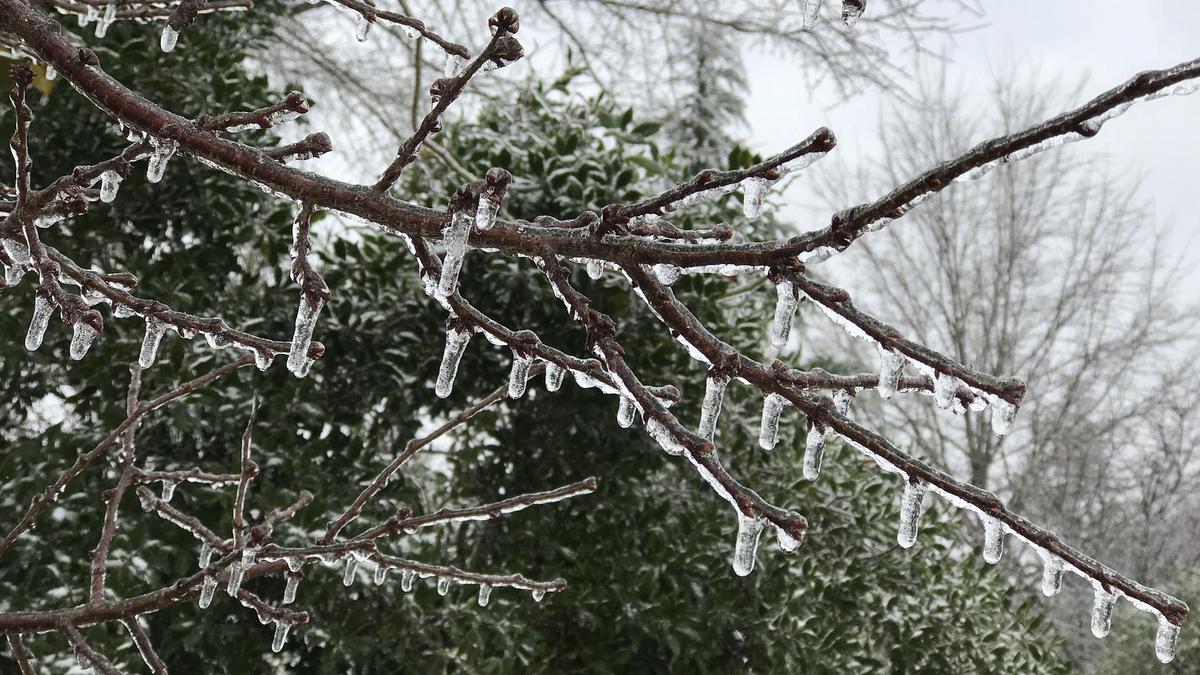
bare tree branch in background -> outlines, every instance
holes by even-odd
[[[1137,102],[1196,90],[1200,60],[1142,74],[1067,112],[979,144],[925,170],[873,201],[837,211],[826,228],[778,241],[733,241],[733,227],[719,223],[686,237],[668,220],[680,209],[741,190],[746,219],[759,218],[765,193],[783,177],[803,170],[835,148],[834,132],[822,127],[783,152],[742,170],[711,170],[634,204],[610,204],[563,221],[546,215],[520,221],[498,217],[513,176],[498,168],[463,184],[439,210],[398,200],[392,188],[425,139],[439,130],[442,114],[470,82],[522,58],[517,13],[505,7],[486,21],[490,33],[479,52],[464,58],[458,45],[423,34],[410,15],[390,15],[357,0],[331,0],[353,17],[362,38],[378,23],[409,27],[450,55],[450,69],[430,85],[431,107],[375,181],[350,184],[285,164],[315,154],[281,157],[235,140],[244,126],[213,122],[251,118],[275,125],[305,112],[306,104],[275,113],[184,117],[144,98],[103,71],[98,55],[68,38],[55,20],[21,0],[0,0],[0,30],[120,122],[132,145],[122,156],[79,168],[39,190],[30,181],[32,117],[23,94],[33,77],[27,64],[16,66],[11,100],[18,118],[12,144],[18,167],[11,199],[0,202],[0,233],[7,278],[39,277],[27,347],[36,350],[56,310],[74,329],[72,356],[82,359],[103,325],[84,297],[110,307],[112,320],[137,316],[147,324],[139,365],[149,369],[168,327],[185,339],[200,331],[217,349],[235,344],[248,353],[232,363],[268,369],[284,353],[289,371],[302,378],[324,350],[312,340],[321,307],[331,292],[307,262],[310,217],[322,209],[381,227],[406,243],[416,260],[424,291],[449,314],[443,360],[435,392],[449,394],[464,349],[476,333],[513,354],[506,390],[509,398],[522,399],[530,379],[544,369],[549,390],[557,390],[568,372],[577,384],[614,396],[621,427],[641,421],[647,434],[667,454],[687,462],[737,516],[732,568],[741,576],[754,570],[761,533],[770,525],[780,550],[795,552],[808,532],[808,520],[741,483],[726,467],[714,444],[723,392],[735,380],[764,395],[759,445],[772,450],[785,408],[794,407],[807,418],[806,476],[816,481],[826,440],[839,437],[900,478],[902,516],[897,538],[902,547],[914,545],[923,499],[930,491],[980,516],[986,562],[998,562],[1008,535],[1027,544],[1045,560],[1044,589],[1055,593],[1068,570],[1094,587],[1093,633],[1107,634],[1114,604],[1121,596],[1157,618],[1159,659],[1172,660],[1180,626],[1190,611],[1184,602],[1122,574],[1011,509],[999,497],[930,464],[847,416],[850,395],[874,388],[884,397],[930,391],[940,406],[962,414],[990,409],[992,429],[1001,436],[1010,430],[1027,386],[925,345],[854,305],[848,292],[813,280],[808,270],[953,186],[1051,148],[1096,135],[1105,121]],[[216,167],[299,205],[290,254],[300,300],[291,341],[266,340],[231,330],[219,319],[200,319],[129,294],[130,277],[87,273],[41,240],[63,234],[54,223],[118,197],[116,187],[135,161],[146,158],[148,179],[156,183],[176,153]],[[361,559],[377,567],[481,586],[481,604],[492,586],[507,585],[536,592],[562,590],[564,581],[531,582],[518,575],[481,574],[395,558],[379,551],[380,543],[417,527],[491,517],[593,491],[596,481],[590,480],[475,507],[449,509],[414,518],[403,510],[382,526],[337,539],[360,505],[352,504],[318,538],[286,546],[274,541],[275,530],[313,500],[305,491],[224,537],[170,504],[174,480],[159,498],[143,485],[135,490],[145,510],[191,533],[201,545],[200,570],[169,585],[129,599],[112,599],[49,611],[0,613],[0,632],[60,631],[84,658],[101,671],[111,664],[89,645],[79,628],[156,612],[196,594],[205,607],[219,583],[234,598],[277,626],[274,649],[280,649],[291,625],[308,621],[307,613],[273,605],[240,586],[246,577],[290,574],[283,605],[289,605],[301,567],[314,559],[345,559],[347,583],[353,582]],[[765,364],[742,353],[710,331],[669,288],[684,274],[763,274],[774,283],[778,300],[769,335],[773,344],[786,344],[798,302],[803,298],[880,352],[878,375],[802,372],[779,360]],[[681,394],[676,386],[645,383],[627,361],[617,322],[572,284],[572,271],[621,274],[676,341],[709,370],[698,432],[670,410]],[[547,344],[531,330],[512,329],[473,305],[464,294],[478,292],[460,270],[469,253],[534,259],[571,320],[587,328],[587,351],[578,357]],[[256,471],[248,432],[236,481],[219,478],[215,484],[237,487],[234,523],[240,522]],[[187,43],[186,22],[165,25],[163,49]],[[120,475],[127,485],[150,471],[129,462]],[[861,0],[844,0],[841,6],[849,24],[863,7]],[[200,467],[177,476],[221,476],[214,467]],[[383,468],[375,486],[403,463],[403,453]]]

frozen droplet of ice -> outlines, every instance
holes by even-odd
[[[777,300],[773,319],[769,327],[769,335],[772,344],[777,347],[783,347],[787,342],[798,303],[793,282],[786,280],[781,280],[776,285]]]
[[[560,366],[554,363],[547,363],[545,371],[545,386],[548,391],[553,392],[558,391],[564,379],[566,371]]]
[[[758,516],[747,516],[738,511],[738,527],[734,553],[732,560],[733,571],[739,576],[747,576],[752,572],[755,565],[757,549],[760,536],[766,520]]]
[[[990,515],[982,514],[981,517],[983,521],[985,532],[985,538],[983,550],[983,557],[986,563],[993,564],[998,563],[1003,554],[1004,526],[998,519]]]
[[[893,351],[878,344],[880,362],[878,391],[883,398],[888,399],[895,394],[906,359],[904,355],[897,351]]]
[[[123,179],[120,173],[110,170],[102,172],[101,177],[100,200],[105,203],[112,203],[116,198],[121,183]]]
[[[411,592],[413,588],[413,584],[415,577],[415,573],[410,570],[403,570],[401,580],[401,589],[405,592]]]
[[[166,502],[170,502],[174,495],[177,484],[174,480],[161,480],[162,487],[161,492],[161,501]]]
[[[486,192],[480,195],[475,216],[475,227],[479,230],[483,231],[491,229],[495,222],[499,206],[489,198],[489,196]]]
[[[1094,588],[1093,606],[1091,616],[1091,631],[1096,638],[1104,638],[1110,632],[1112,614],[1117,595],[1109,592],[1096,582]]]
[[[544,599],[545,595],[545,590],[541,589],[534,589],[531,594],[534,601],[536,602],[540,602]]]
[[[282,600],[283,604],[292,604],[294,601],[297,593],[300,576],[297,574],[288,574],[286,581]]]
[[[176,142],[172,140],[160,140],[153,141],[154,149],[149,158],[146,172],[147,180],[151,183],[156,183],[160,182],[164,175],[167,163],[174,153],[177,146]]]
[[[991,405],[992,409],[991,422],[993,431],[996,435],[1003,436],[1011,432],[1017,410],[1017,406],[1003,399],[997,397],[992,400]]]
[[[521,398],[524,394],[526,389],[528,374],[534,360],[532,356],[521,354],[514,350],[512,366],[510,372],[508,391],[509,397],[514,399]]]
[[[479,585],[478,598],[478,605],[481,607],[485,607],[488,605],[492,589],[492,586],[485,584]]]
[[[69,350],[70,356],[73,360],[81,360],[86,354],[94,342],[98,332],[91,324],[85,321],[77,321],[73,326],[73,336],[71,341]]]
[[[286,638],[292,624],[286,622],[277,620],[272,645],[272,651],[276,653],[282,651]]]
[[[274,359],[276,353],[263,349],[254,349],[253,351],[256,368],[260,371],[264,371],[268,370]]]
[[[466,245],[472,222],[470,215],[464,212],[457,212],[452,215],[450,224],[443,230],[443,240],[446,250],[442,263],[442,267],[437,292],[440,297],[445,298],[453,294],[458,283],[459,274],[465,255]]]
[[[208,608],[211,603],[218,582],[213,576],[205,576],[202,582],[198,605],[202,609]]]
[[[212,546],[207,542],[203,542],[198,556],[199,568],[203,569],[209,566],[213,552]]]
[[[934,376],[934,395],[935,403],[939,408],[944,409],[950,408],[954,401],[959,387],[962,385],[962,381],[958,378],[947,373],[937,372]]]
[[[924,482],[907,480],[901,502],[900,521],[897,538],[899,545],[904,548],[909,548],[913,546],[917,537],[919,520],[923,498],[927,490],[927,486]]]
[[[847,389],[840,389],[834,392],[833,398],[835,411],[838,415],[845,416],[848,414],[849,404],[853,394]]]
[[[1170,663],[1174,658],[1177,652],[1178,637],[1180,632],[1180,626],[1172,623],[1164,616],[1160,615],[1158,625],[1155,642],[1155,648],[1156,656],[1161,663]]]
[[[25,348],[30,351],[36,351],[42,344],[54,307],[49,298],[41,293],[36,293],[33,313],[25,340]]]
[[[787,402],[783,396],[776,393],[770,393],[764,399],[760,426],[759,443],[764,450],[771,450],[775,447],[777,440],[779,418]]]
[[[634,401],[629,397],[624,395],[619,397],[620,401],[617,414],[617,423],[622,428],[628,428],[632,426],[637,413],[637,408]]]
[[[144,337],[139,356],[139,365],[143,368],[149,368],[154,364],[164,331],[164,325],[162,321],[152,317],[147,317]]]
[[[824,452],[827,440],[827,429],[817,424],[811,424],[807,433],[805,453],[803,460],[803,476],[810,481],[818,480],[822,464]]]
[[[301,294],[294,326],[294,332],[287,360],[287,369],[298,377],[303,377],[308,371],[310,364],[308,353],[317,319],[324,303],[321,298],[314,298],[311,302],[305,294]]]
[[[728,377],[721,375],[709,376],[706,380],[706,386],[704,398],[702,404],[698,435],[709,440],[714,438],[717,424],[721,411],[725,390],[729,381]]]
[[[653,266],[653,272],[661,284],[668,286],[672,286],[679,280],[682,275],[682,270],[676,266],[668,264],[658,264]]]
[[[351,555],[346,557],[345,571],[343,578],[343,585],[347,587],[351,586],[355,579],[359,561],[356,556]]]
[[[179,33],[169,25],[164,25],[160,38],[160,48],[162,52],[168,53],[173,51],[177,44]]]
[[[586,270],[589,277],[594,280],[600,279],[603,275],[604,267],[603,262],[599,260],[589,259],[586,264]]]
[[[468,330],[462,330],[455,328],[447,328],[445,347],[435,386],[435,393],[438,398],[447,398],[451,393],[459,364],[472,333]]]
[[[1041,592],[1048,597],[1056,595],[1061,589],[1064,570],[1064,562],[1059,556],[1039,548],[1037,551],[1043,562],[1043,573],[1041,583]]]
[[[811,30],[816,24],[819,16],[822,0],[804,0],[802,25],[805,30]]]
[[[365,15],[360,15],[356,28],[356,32],[355,36],[358,41],[363,42],[367,39],[372,23]]]
[[[437,583],[437,593],[441,596],[445,596],[448,592],[450,584],[450,579],[447,577],[439,577]]]
[[[770,182],[766,179],[758,177],[750,177],[741,181],[740,185],[743,192],[743,214],[746,219],[755,220],[761,216],[763,201]]]

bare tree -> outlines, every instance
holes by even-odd
[[[233,140],[239,128],[272,126],[307,111],[303,97],[294,94],[266,110],[182,117],[146,99],[105,73],[97,56],[39,8],[20,0],[0,0],[0,28],[7,44],[52,68],[120,124],[131,143],[119,156],[78,168],[37,190],[31,183],[30,112],[23,96],[32,76],[25,64],[14,69],[16,183],[1,203],[0,238],[8,280],[34,271],[38,280],[26,346],[36,350],[55,311],[74,329],[71,355],[82,359],[104,324],[93,304],[110,306],[113,318],[136,316],[147,325],[138,368],[153,367],[158,346],[168,330],[186,338],[202,332],[213,346],[250,352],[148,402],[141,397],[135,367],[126,420],[45,488],[0,543],[0,555],[28,531],[49,503],[95,460],[120,448],[120,480],[110,493],[94,559],[90,602],[48,611],[0,611],[0,625],[28,672],[28,658],[19,634],[35,631],[61,631],[85,661],[103,672],[116,672],[110,661],[87,644],[82,627],[122,620],[152,669],[162,671],[138,619],[192,597],[209,598],[217,585],[277,625],[277,649],[292,624],[306,622],[308,614],[268,603],[240,587],[245,578],[299,573],[315,559],[343,558],[351,574],[360,563],[480,586],[483,603],[491,586],[510,585],[536,592],[562,590],[563,582],[532,582],[515,575],[487,575],[416,563],[383,554],[376,542],[418,527],[496,515],[594,490],[593,480],[478,507],[416,516],[401,511],[383,525],[344,538],[340,532],[396,469],[423,445],[419,438],[393,459],[355,503],[311,541],[276,543],[274,530],[312,499],[306,491],[252,523],[245,507],[256,472],[247,431],[237,473],[220,474],[201,467],[166,476],[137,465],[133,434],[144,415],[252,362],[264,370],[285,353],[288,370],[303,377],[325,350],[311,336],[330,290],[308,262],[310,218],[317,209],[335,212],[388,230],[410,246],[427,293],[450,313],[437,393],[449,393],[463,348],[475,333],[513,352],[508,384],[447,424],[462,424],[490,401],[524,396],[527,381],[544,368],[548,389],[557,390],[568,371],[578,384],[616,396],[618,423],[628,426],[640,418],[648,435],[669,455],[684,459],[735,512],[739,529],[731,561],[737,575],[753,571],[761,532],[770,526],[782,551],[796,551],[809,527],[801,514],[776,505],[730,475],[713,443],[723,392],[732,379],[764,394],[760,445],[772,449],[784,408],[794,407],[808,418],[807,475],[817,480],[825,441],[835,434],[902,479],[903,489],[899,544],[914,544],[922,502],[928,490],[978,514],[984,527],[984,559],[998,562],[1006,535],[1025,542],[1045,559],[1044,590],[1055,593],[1066,570],[1081,576],[1096,589],[1092,625],[1096,635],[1107,634],[1114,603],[1121,596],[1158,617],[1158,658],[1169,662],[1188,605],[1117,572],[1010,509],[994,495],[910,455],[888,439],[846,416],[851,395],[867,388],[889,397],[899,392],[931,392],[942,407],[977,412],[990,408],[993,431],[1007,434],[1027,387],[1018,379],[997,377],[925,346],[857,308],[846,291],[818,282],[805,271],[954,184],[1056,145],[1096,135],[1104,121],[1143,99],[1194,91],[1200,60],[1141,74],[1078,107],[1024,129],[986,141],[909,179],[877,200],[838,211],[828,227],[780,241],[734,241],[731,226],[681,232],[665,218],[679,209],[741,189],[746,218],[759,217],[765,191],[787,174],[802,170],[835,148],[834,134],[824,127],[778,155],[743,170],[708,171],[636,204],[615,204],[568,219],[507,220],[496,217],[512,177],[496,168],[456,190],[444,210],[417,207],[391,194],[424,141],[439,129],[441,116],[476,76],[522,58],[517,12],[505,7],[488,19],[491,35],[484,46],[431,85],[432,106],[373,185],[351,185],[287,165],[330,150],[330,138],[318,133],[290,146],[263,150]],[[54,222],[118,197],[119,180],[144,158],[150,182],[158,181],[175,153],[205,162],[298,204],[292,247],[292,274],[300,298],[292,340],[265,339],[133,294],[132,275],[91,273],[44,240],[55,235]],[[832,374],[753,360],[711,333],[669,288],[683,274],[768,274],[779,295],[770,339],[785,343],[800,296],[879,349],[878,374]],[[194,534],[202,542],[201,569],[171,584],[129,599],[108,599],[104,593],[107,543],[124,494],[141,481],[193,479],[235,487],[231,537],[220,536],[148,490],[134,488],[145,509]],[[598,310],[571,282],[574,264],[596,276],[619,271],[682,347],[709,367],[699,432],[694,432],[670,411],[679,389],[648,386],[626,362],[615,319]],[[565,307],[567,317],[586,327],[589,353],[578,357],[544,343],[532,331],[511,329],[469,303],[458,274],[469,248],[487,255],[531,257]],[[332,0],[368,29],[377,22],[408,26],[456,58],[465,51],[410,18],[355,0]],[[172,10],[162,33],[162,48],[171,51],[204,2],[184,0]],[[63,13],[85,12],[89,2],[50,0]],[[861,0],[844,0],[843,12],[851,21],[864,8]]]

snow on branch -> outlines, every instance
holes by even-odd
[[[517,13],[504,7],[489,20],[490,38],[477,56],[429,31],[421,21],[355,0],[324,0],[357,20],[360,40],[380,21],[438,44],[449,56],[448,72],[430,85],[431,107],[374,185],[348,184],[285,164],[333,150],[328,135],[317,133],[291,146],[263,150],[225,137],[242,129],[268,128],[309,110],[298,91],[261,110],[186,119],[142,97],[104,72],[96,54],[69,41],[45,12],[20,0],[0,0],[0,29],[9,45],[51,67],[117,122],[131,144],[118,156],[74,171],[38,191],[30,185],[29,111],[23,96],[32,74],[18,65],[11,99],[18,119],[11,143],[18,164],[13,186],[0,188],[0,258],[9,281],[33,269],[40,277],[28,343],[35,349],[55,308],[75,327],[80,356],[103,325],[91,304],[108,303],[117,317],[139,315],[148,323],[139,365],[152,365],[164,330],[205,334],[216,349],[232,343],[252,353],[149,401],[138,401],[135,373],[126,420],[46,487],[0,544],[1,556],[67,485],[120,441],[123,452],[114,503],[132,487],[145,511],[192,533],[200,544],[199,571],[164,587],[124,601],[103,598],[104,554],[120,511],[110,501],[100,544],[94,553],[91,601],[87,605],[43,612],[0,612],[0,630],[6,631],[24,670],[28,659],[17,632],[64,631],[78,651],[99,670],[107,662],[84,642],[80,626],[122,620],[152,670],[162,667],[137,618],[195,596],[204,610],[222,582],[229,596],[277,625],[273,649],[280,650],[292,625],[308,622],[308,613],[288,609],[309,564],[344,565],[343,584],[353,584],[361,563],[372,566],[378,584],[395,568],[406,591],[416,578],[435,578],[444,595],[452,582],[478,585],[481,606],[498,585],[542,594],[566,588],[562,579],[537,583],[520,575],[471,572],[398,558],[380,550],[390,539],[421,527],[487,518],[595,491],[595,479],[481,505],[414,515],[407,507],[351,538],[339,538],[411,456],[495,404],[524,396],[529,379],[544,374],[547,391],[557,391],[569,372],[576,383],[616,397],[616,423],[625,428],[641,420],[649,437],[669,455],[683,457],[716,494],[732,505],[739,527],[731,561],[737,575],[753,571],[760,534],[770,524],[783,551],[795,551],[809,531],[804,516],[768,501],[730,476],[718,457],[715,441],[724,394],[731,381],[750,385],[764,397],[758,444],[772,450],[790,407],[804,414],[807,427],[804,476],[817,481],[827,440],[838,437],[902,479],[899,545],[915,544],[924,497],[931,491],[977,514],[984,528],[983,558],[996,563],[1009,534],[1034,548],[1044,562],[1043,592],[1052,596],[1069,570],[1094,586],[1093,632],[1106,634],[1116,597],[1158,616],[1157,657],[1169,662],[1188,607],[1182,601],[1129,579],[1007,508],[1000,499],[912,456],[846,416],[852,397],[862,390],[932,392],[935,405],[962,413],[991,407],[994,431],[1007,433],[1026,387],[1018,380],[984,373],[905,336],[851,304],[849,293],[812,279],[806,271],[946,188],[1054,147],[1092,137],[1136,102],[1196,91],[1200,60],[1139,75],[1077,108],[1020,131],[988,140],[920,174],[876,200],[835,213],[828,227],[779,241],[732,242],[733,227],[721,224],[685,233],[663,218],[674,211],[740,190],[746,219],[759,217],[766,192],[785,175],[808,168],[837,145],[832,130],[820,128],[798,144],[750,168],[731,171],[709,170],[633,205],[615,204],[565,220],[544,216],[505,221],[498,214],[513,177],[499,168],[458,188],[442,210],[418,207],[388,194],[427,138],[439,132],[444,115],[474,77],[522,58]],[[253,361],[264,370],[278,353],[288,353],[288,369],[302,376],[324,349],[311,338],[321,307],[333,294],[310,262],[312,216],[322,209],[398,234],[413,253],[423,290],[447,311],[446,338],[435,394],[449,396],[461,358],[476,333],[513,356],[505,384],[400,451],[343,511],[310,541],[277,544],[273,531],[313,499],[306,491],[253,524],[244,519],[254,476],[248,425],[239,466],[157,471],[138,466],[132,441],[140,417]],[[292,238],[292,277],[301,294],[291,343],[258,338],[132,295],[133,275],[87,272],[41,240],[39,229],[87,210],[93,201],[111,202],[133,162],[147,159],[147,178],[156,183],[175,153],[193,158],[299,205]],[[753,360],[711,333],[669,289],[682,274],[748,273],[765,275],[775,285],[776,305],[767,336],[774,345],[785,345],[800,302],[815,306],[854,336],[877,345],[879,373],[842,375]],[[695,432],[669,409],[681,396],[675,385],[648,386],[626,361],[614,318],[598,311],[572,284],[567,263],[582,264],[593,279],[615,269],[691,356],[708,366],[701,417]],[[534,259],[571,320],[586,328],[588,354],[581,358],[547,345],[533,331],[508,326],[471,305],[463,261],[472,253]],[[165,18],[162,48],[172,50],[181,30],[203,11],[240,8],[240,3],[184,0],[171,4],[130,2],[103,4],[105,26],[117,18]],[[168,502],[177,485],[233,486],[234,530],[225,538]],[[244,590],[243,579],[282,574],[287,584],[278,607]],[[51,0],[53,9],[95,21],[101,0]],[[841,19],[851,26],[865,10],[862,0],[842,0]],[[820,0],[807,0],[800,8],[810,29],[822,9]],[[64,292],[62,282],[79,286],[82,298]],[[145,486],[160,480],[161,498]]]

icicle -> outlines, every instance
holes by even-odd
[[[1096,638],[1103,638],[1108,635],[1111,627],[1111,619],[1114,606],[1117,596],[1105,590],[1098,582],[1094,582],[1094,598],[1091,616],[1091,631]]]
[[[92,325],[85,321],[77,321],[73,327],[73,336],[70,345],[70,357],[74,360],[81,360],[86,354],[95,340],[98,333]]]
[[[236,596],[240,588],[243,578],[245,570],[252,566],[255,560],[257,553],[257,549],[247,546],[243,549],[240,562],[236,562],[230,566],[227,586],[226,591],[228,595],[232,597]]]
[[[177,484],[174,480],[162,480],[161,501],[165,502],[169,502],[172,500]]]
[[[759,539],[765,523],[765,518],[747,516],[738,511],[738,528],[732,564],[734,572],[739,576],[747,576],[752,572],[756,561],[756,555]]]
[[[356,29],[356,39],[360,42],[366,41],[367,37],[373,23],[364,15],[360,15]]]
[[[740,185],[743,192],[743,216],[750,220],[755,220],[761,216],[763,200],[770,182],[766,179],[757,177],[751,177],[743,180]]]
[[[447,327],[445,347],[435,386],[435,393],[438,398],[447,398],[452,390],[459,363],[471,336],[471,331]]]
[[[94,35],[98,38],[104,38],[110,26],[115,22],[116,16],[116,2],[109,2],[101,19],[97,22]],[[46,79],[54,79],[49,77]]]
[[[630,428],[633,424],[637,411],[634,400],[627,396],[621,395],[617,415],[617,423],[622,428]]]
[[[213,552],[212,546],[207,542],[203,542],[199,554],[199,568],[203,569],[209,566]]]
[[[411,592],[413,588],[413,584],[415,577],[415,573],[410,570],[402,570],[401,589],[405,592]]]
[[[947,373],[937,372],[934,376],[934,395],[935,403],[938,408],[945,409],[950,408],[956,397],[958,388],[962,385],[962,381],[958,378]]]
[[[198,604],[199,608],[204,609],[208,608],[211,603],[218,582],[213,576],[205,576],[202,582],[201,591]]]
[[[256,368],[260,371],[264,372],[269,369],[274,359],[275,355],[273,352],[261,349],[253,349]]]
[[[301,295],[294,325],[294,332],[287,361],[287,369],[298,377],[303,377],[307,372],[311,363],[308,353],[316,321],[324,303],[322,299],[316,297],[314,307],[304,293]]]
[[[1180,631],[1180,626],[1172,623],[1164,616],[1160,615],[1158,625],[1155,642],[1155,651],[1158,659],[1162,664],[1170,663],[1176,655],[1178,638]]]
[[[992,411],[991,420],[993,432],[999,436],[1004,436],[1011,432],[1014,420],[1018,407],[998,397],[993,399],[991,403]]]
[[[784,397],[775,393],[770,393],[764,399],[760,426],[759,443],[762,448],[769,451],[773,449],[777,441],[779,419],[786,402]]]
[[[835,411],[838,415],[845,416],[848,414],[849,405],[852,395],[849,389],[840,389],[835,392],[833,396]]]
[[[645,424],[645,429],[648,435],[668,454],[674,456],[680,456],[685,452],[686,448],[674,436],[671,432],[656,419],[651,418]]]
[[[827,439],[827,430],[816,424],[812,424],[809,428],[806,441],[806,446],[803,461],[803,474],[806,480],[813,481],[818,479],[820,472]]]
[[[377,564],[374,571],[373,580],[376,585],[382,585],[386,580],[388,569],[387,567],[381,564]]]
[[[100,198],[103,203],[112,203],[116,198],[121,183],[123,179],[121,175],[115,171],[108,170],[101,173],[101,179]]]
[[[775,526],[775,532],[779,549],[785,552],[794,552],[799,548],[801,541],[790,534],[783,527]]]
[[[865,0],[843,0],[842,5],[842,19],[845,26],[851,28],[855,25],[863,13],[865,8]]]
[[[803,11],[803,28],[810,31],[816,24],[819,17],[819,12],[822,4],[822,0],[805,0]]]
[[[40,293],[35,293],[34,309],[25,340],[25,348],[30,351],[36,351],[41,345],[54,308],[49,298]]]
[[[706,388],[702,406],[698,434],[711,441],[715,436],[715,430],[720,414],[725,390],[729,381],[729,377],[717,375],[719,376],[709,376],[706,380]]]
[[[169,53],[173,51],[177,44],[179,33],[169,25],[164,25],[160,38],[160,48],[162,52]]]
[[[21,280],[24,275],[25,269],[20,265],[15,264],[10,266],[6,265],[4,267],[4,287],[12,287],[17,285]]]
[[[1041,584],[1041,592],[1048,597],[1053,596],[1060,592],[1064,569],[1064,561],[1058,556],[1040,548],[1036,549],[1043,562],[1043,572]]]
[[[276,653],[282,651],[286,638],[292,624],[282,621],[276,621],[276,626],[272,644],[272,651]]]
[[[159,346],[164,333],[164,325],[160,320],[151,317],[147,317],[144,338],[139,356],[139,365],[143,368],[149,368],[154,364]]]
[[[489,197],[486,193],[480,195],[475,216],[475,226],[478,230],[483,231],[491,229],[495,222],[499,206],[493,201]]]
[[[777,300],[774,316],[769,328],[769,335],[772,344],[777,347],[783,347],[787,342],[798,303],[793,282],[786,280],[782,280],[776,284]]]
[[[489,602],[492,589],[492,586],[485,584],[479,585],[478,598],[478,605],[481,607],[486,607]]]
[[[170,140],[157,140],[153,142],[154,150],[148,161],[146,173],[147,180],[151,183],[156,183],[160,182],[164,174],[167,163],[174,153],[177,146],[177,142]]]
[[[985,539],[983,551],[983,557],[985,561],[990,564],[995,564],[1001,559],[1003,552],[1004,528],[1003,524],[996,518],[985,514],[981,514],[985,530]]]
[[[440,596],[445,596],[448,592],[450,584],[450,579],[447,577],[439,577],[437,583],[437,591]]]
[[[603,276],[604,266],[602,261],[589,259],[586,264],[586,270],[589,277],[594,280],[598,280]]]
[[[528,355],[520,354],[514,350],[512,366],[510,371],[508,391],[509,397],[515,399],[520,398],[524,395],[526,388],[528,374],[529,370],[533,363],[533,357]]]
[[[346,557],[345,571],[343,578],[343,585],[347,587],[351,586],[355,579],[359,561],[357,557],[353,555]]]
[[[292,604],[294,601],[297,593],[300,576],[297,574],[289,574],[288,573],[282,600],[283,604]]]
[[[453,294],[458,283],[458,278],[465,254],[467,239],[470,231],[471,221],[469,214],[462,212],[455,212],[451,218],[451,222],[443,231],[443,240],[446,250],[442,263],[442,267],[437,292],[440,297],[445,298]]]
[[[919,519],[921,511],[922,502],[928,486],[924,482],[907,480],[902,498],[900,517],[900,523],[897,538],[899,545],[904,548],[909,548],[913,546],[917,537]]]
[[[566,371],[559,365],[552,363],[547,363],[545,371],[545,386],[548,391],[555,392],[559,390],[563,381]]]
[[[545,590],[541,589],[536,589],[531,592],[532,597],[535,602],[540,602],[544,599],[545,595]]]
[[[881,345],[878,346],[880,361],[878,392],[884,399],[890,399],[896,392],[901,374],[906,361],[905,356],[899,352],[887,349]]]

